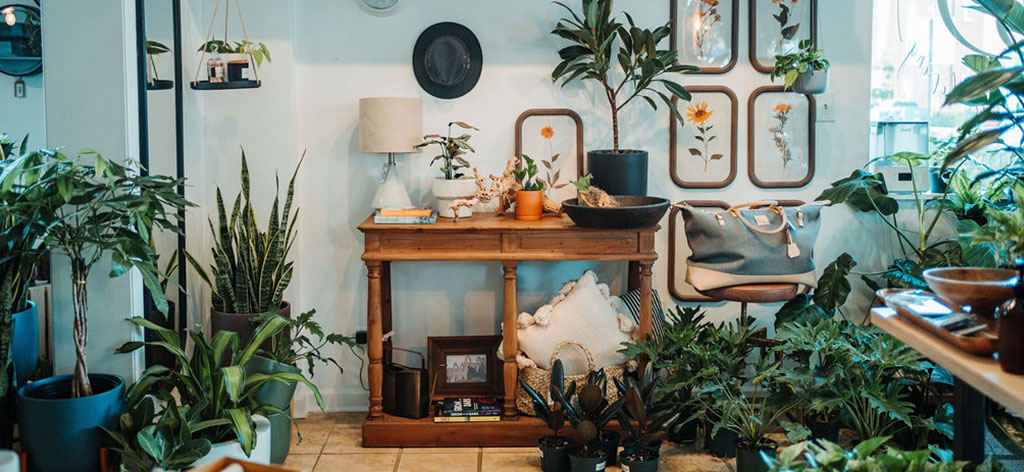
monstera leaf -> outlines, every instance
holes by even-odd
[[[816,200],[826,200],[834,204],[846,203],[861,212],[877,211],[886,216],[895,214],[898,210],[898,202],[887,195],[887,190],[884,180],[880,174],[873,174],[857,168],[849,177],[833,182],[830,188],[822,192]]]

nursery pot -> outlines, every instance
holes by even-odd
[[[526,221],[536,221],[541,219],[543,211],[543,191],[530,191],[516,190],[516,203],[515,214],[517,220]]]
[[[283,410],[289,408],[297,385],[295,382],[283,383],[275,380],[271,380],[263,384],[254,395],[254,399],[261,404],[274,406]],[[302,371],[294,365],[284,364],[256,354],[244,367],[248,373],[274,374],[280,372],[297,374]]]
[[[807,72],[800,73],[792,86],[794,92],[802,94],[820,94],[825,92],[828,88],[829,76],[828,69],[819,71],[817,70],[811,70]]]
[[[826,440],[834,443],[838,442],[839,436],[840,424],[837,418],[821,422],[821,418],[817,416],[813,416],[808,419],[807,426],[811,433],[811,438],[818,440]]]
[[[22,449],[27,453],[28,470],[32,472],[94,472],[99,470],[99,449],[110,444],[110,438],[101,428],[117,429],[119,416],[124,411],[124,381],[120,376],[105,374],[90,374],[89,378],[94,394],[87,397],[71,398],[71,375],[56,376],[27,384],[18,389],[18,420],[20,428]]]
[[[710,454],[716,457],[727,458],[736,457],[738,434],[723,428],[716,434],[712,436],[708,442],[708,449]]]
[[[291,439],[291,410],[287,407],[284,414],[280,413],[271,414],[267,417],[270,423],[270,462],[274,464],[282,464],[285,460],[290,450]]]
[[[544,472],[569,472],[571,469],[569,454],[570,447],[576,446],[575,442],[568,438],[563,436],[544,436],[538,440],[538,447],[540,451],[541,463],[541,470]]]
[[[32,376],[36,368],[38,360],[38,313],[37,306],[33,301],[28,301],[28,306],[25,310],[12,314],[13,332],[11,351],[17,383],[17,387],[24,385]]]
[[[692,419],[687,421],[692,412],[689,410],[684,410],[683,414],[668,428],[667,439],[672,442],[682,444],[690,444],[696,442],[698,435],[698,421]]]
[[[149,367],[156,365],[161,365],[173,369],[176,359],[174,355],[161,347],[148,345],[144,347],[145,351],[146,366]],[[150,306],[150,315],[148,319],[159,326],[176,332],[175,319],[175,305],[173,301],[168,300],[168,312],[166,315],[159,312],[155,306]],[[154,331],[146,329],[145,332],[145,340],[148,342],[161,341],[160,335]]]
[[[251,322],[252,319],[258,317],[260,313],[236,314],[219,312],[211,308],[211,317],[210,321],[211,329],[211,336],[221,331],[233,331],[239,334],[241,339],[241,345],[245,345],[253,335],[256,325]],[[287,318],[291,318],[291,307],[290,302],[282,302],[280,313]],[[265,350],[270,350],[270,339],[260,347]],[[288,330],[278,335],[287,338],[288,336]]]
[[[603,449],[597,457],[592,457],[582,456],[583,448],[577,445],[575,448],[570,448],[569,453],[570,463],[572,472],[597,472],[605,470],[607,464],[607,453]]]
[[[635,438],[631,437],[626,437],[621,441],[622,451],[622,455],[642,448],[635,446]],[[642,449],[648,449],[659,453],[663,444],[660,440],[650,442],[650,443]],[[620,458],[621,460],[621,453]]]
[[[648,168],[648,152],[638,150],[624,150],[617,153],[609,150],[587,151],[587,172],[593,174],[592,185],[601,189],[614,196],[623,195],[647,196]]]
[[[930,191],[933,193],[938,193],[940,194],[946,192],[948,184],[946,178],[944,177],[942,168],[933,166],[929,168],[930,174]]]
[[[259,464],[270,464],[271,443],[270,439],[271,433],[270,420],[260,415],[252,416],[256,439],[254,447],[248,457],[244,453],[239,442],[234,440],[213,444],[209,453],[192,464],[192,468],[197,467],[217,461],[223,458],[231,458],[250,461]]]
[[[442,178],[435,178],[432,185],[432,190],[433,194],[438,201],[437,212],[438,210],[438,216],[446,218],[454,218],[456,213],[448,207],[454,200],[461,199],[468,199],[473,197],[479,189],[474,179],[470,178],[464,178],[449,180]],[[471,217],[473,211],[471,207],[459,207],[458,218],[466,218]]]
[[[776,446],[771,446],[756,448],[751,448],[740,446],[736,448],[737,453],[736,460],[736,468],[737,472],[767,472],[768,466],[763,459],[761,455],[762,451],[770,457],[775,457]]]
[[[621,466],[622,472],[657,472],[659,464],[660,454],[658,449],[646,448],[644,449],[636,449],[627,452],[625,448],[619,458]]]
[[[588,443],[587,445],[596,449],[600,449],[606,452],[606,465],[609,466],[617,465],[617,455],[620,437],[621,437],[618,432],[607,430],[605,430],[600,433],[599,438]]]

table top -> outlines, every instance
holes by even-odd
[[[918,351],[931,360],[993,400],[1020,415],[1024,415],[1024,375],[1016,375],[1007,373],[1002,370],[997,360],[991,357],[976,356],[960,350],[897,315],[895,311],[886,307],[876,307],[871,310],[872,323]]]
[[[657,225],[645,228],[621,229],[602,229],[579,227],[566,215],[554,215],[546,214],[540,221],[520,221],[511,216],[498,215],[490,211],[475,213],[469,218],[462,218],[456,223],[453,219],[438,217],[436,224],[414,224],[410,225],[396,224],[374,224],[372,214],[357,227],[361,232],[376,231],[459,232],[478,232],[541,231],[563,231],[567,230],[578,231],[611,233],[634,232],[655,232],[659,229]]]

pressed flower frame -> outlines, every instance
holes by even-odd
[[[669,0],[671,22],[670,49],[678,51],[678,62],[700,66],[701,70],[687,74],[722,74],[734,69],[738,59],[739,0]]]
[[[681,110],[686,122],[681,126],[675,116],[670,113],[669,140],[670,175],[674,183],[681,188],[724,188],[733,182],[737,173],[738,150],[737,145],[738,123],[738,99],[732,90],[719,86],[693,86],[687,88],[693,96],[688,106]]]
[[[760,188],[800,188],[810,183],[815,174],[816,118],[814,96],[785,92],[781,86],[769,86],[756,89],[748,100],[747,170],[750,181]]]
[[[776,55],[794,53],[801,39],[809,39],[817,47],[817,28],[818,0],[749,0],[750,21],[749,32],[749,57],[753,68],[763,73],[769,73],[774,69]]]
[[[575,111],[565,108],[552,108],[550,109],[530,109],[525,111],[518,117],[515,127],[515,155],[520,156],[524,154],[531,156],[538,164],[540,171],[538,179],[543,181],[549,198],[558,202],[576,197],[576,190],[569,182],[584,175],[583,126],[581,118]]]

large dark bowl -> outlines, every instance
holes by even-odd
[[[566,200],[562,203],[563,209],[573,222],[577,225],[583,227],[610,229],[623,229],[656,226],[669,208],[669,201],[663,198],[643,196],[615,196],[621,206],[612,208],[602,208],[579,205],[577,199]]]

